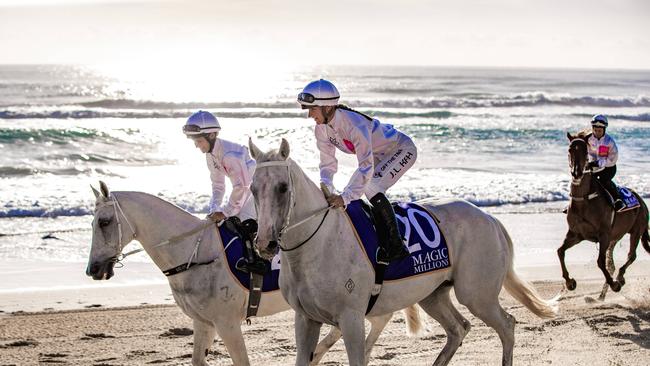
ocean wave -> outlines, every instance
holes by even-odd
[[[342,101],[354,107],[362,108],[395,108],[399,107],[414,108],[459,108],[504,107],[538,106],[551,105],[574,106],[627,107],[645,107],[650,106],[650,97],[644,95],[632,96],[582,96],[560,95],[541,92],[525,92],[508,95],[503,95],[483,93],[467,93],[449,96],[445,95],[415,98],[405,98],[401,97],[385,99],[346,99]],[[270,109],[290,109],[299,107],[294,100],[281,100],[258,102],[194,102],[184,103],[144,101],[125,99],[106,99],[81,104],[81,106],[89,108],[161,110],[171,110],[222,109],[243,109],[247,108]],[[405,89],[401,93],[412,94],[411,90]],[[429,90],[422,94],[431,93],[435,90]],[[391,92],[396,93],[397,89]]]
[[[640,114],[627,115],[619,114],[609,114],[607,115],[610,120],[613,119],[632,121],[646,122],[650,122],[650,113],[642,113]],[[572,114],[572,116],[584,118],[590,118],[594,115],[588,114]]]
[[[540,203],[546,203],[569,200],[567,191],[558,191],[535,194],[527,194],[516,197],[491,197],[483,195],[465,194],[458,195],[458,198],[466,200],[479,207],[494,207],[515,204]],[[34,207],[14,208],[0,207],[0,218],[23,217],[54,217],[77,216],[92,215],[93,211],[89,206],[80,205],[72,207],[55,207],[51,208],[43,207]],[[181,199],[176,203],[173,198],[167,197],[163,197],[191,213],[196,214],[203,213],[207,208],[206,203],[191,202]],[[392,198],[398,200],[411,200],[415,201],[420,199],[431,198],[428,194],[423,196],[411,195],[403,197],[397,191],[395,197],[393,194]],[[646,199],[649,195],[641,195]]]
[[[75,128],[71,129],[14,129],[0,128],[0,143],[10,143],[20,141],[45,142],[51,142],[55,144],[67,144],[71,140],[106,138],[111,138],[110,136],[103,132],[92,129]]]
[[[139,119],[160,118],[187,118],[192,112],[192,110],[182,111],[160,111],[106,110],[80,110],[76,111],[25,111],[21,112],[11,111],[0,111],[0,119],[83,119],[106,118]],[[305,118],[306,112],[296,108],[296,111],[265,111],[261,110],[253,111],[222,111],[216,112],[219,117],[226,118],[236,118],[240,119],[251,118]],[[377,117],[402,118],[411,118],[415,117],[444,119],[450,117],[454,114],[448,111],[433,111],[401,112],[359,109],[359,110]]]

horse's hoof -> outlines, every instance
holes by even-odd
[[[570,291],[571,291],[575,290],[577,285],[576,286],[576,281],[574,279],[570,279],[566,281],[566,288]]]
[[[612,291],[617,292],[619,292],[620,291],[622,286],[621,285],[619,282],[615,281],[611,284],[610,288],[611,286]]]
[[[617,278],[617,282],[619,283],[621,287],[625,285],[625,281],[623,277],[619,277],[621,278]]]

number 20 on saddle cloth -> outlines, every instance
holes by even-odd
[[[451,267],[451,261],[446,241],[440,230],[434,217],[424,208],[414,203],[398,203],[393,205],[401,235],[405,240],[410,256],[400,260],[391,262],[386,269],[384,277],[386,281],[401,279]],[[378,245],[378,237],[371,220],[363,206],[365,205],[360,199],[347,204],[346,211],[355,229],[369,259],[375,268],[376,264],[376,253]]]

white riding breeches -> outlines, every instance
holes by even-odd
[[[394,150],[389,153],[383,154],[380,156],[375,156],[375,160],[373,176],[366,188],[364,193],[369,200],[378,193],[385,193],[387,189],[394,185],[397,181],[406,171],[412,167],[416,160],[417,156],[417,148],[411,139],[405,139],[398,144]]]

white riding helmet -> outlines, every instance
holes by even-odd
[[[605,115],[597,114],[592,117],[591,123],[592,127],[598,127],[607,128],[608,126],[608,120],[606,116]]]
[[[301,105],[302,109],[306,109],[313,106],[337,106],[340,95],[336,87],[330,82],[323,79],[319,79],[308,84],[304,88],[302,92],[298,95],[297,100]]]
[[[206,134],[206,133],[217,132],[220,130],[220,125],[216,117],[209,112],[200,110],[193,114],[188,118],[186,123],[183,127],[183,133],[188,136]]]

